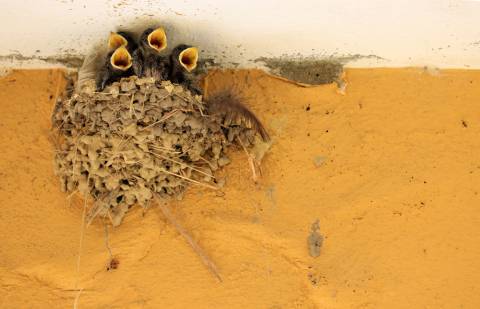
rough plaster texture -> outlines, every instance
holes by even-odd
[[[103,1],[89,0],[26,0],[22,1],[5,1],[0,12],[3,27],[0,31],[0,64],[11,66],[52,66],[52,59],[85,55],[94,43],[105,38],[108,32],[119,26],[142,27],[147,24],[162,24],[167,28],[171,45],[180,42],[190,42],[201,47],[204,57],[213,57],[219,63],[250,67],[259,65],[254,59],[261,57],[340,57],[351,56],[348,66],[410,66],[427,65],[443,67],[480,67],[480,2],[459,0],[385,1],[376,0],[362,1],[351,0],[253,1],[222,1],[202,0],[198,1],[108,0]]]

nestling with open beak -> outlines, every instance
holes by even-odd
[[[125,46],[121,46],[112,52],[109,52],[107,56],[104,64],[99,73],[97,77],[96,84],[97,90],[100,91],[104,89],[107,85],[113,82],[117,81],[123,77],[127,77],[133,75],[132,62],[132,57]]]
[[[198,48],[183,44],[180,44],[173,49],[170,58],[170,70],[168,79],[173,83],[181,84],[195,94],[202,94],[202,90],[200,84],[199,78],[194,72],[197,66],[198,58]]]
[[[131,34],[127,32],[121,31],[117,32],[111,32],[109,36],[108,42],[108,46],[110,51],[114,51],[115,50],[121,46],[126,47],[130,54],[131,54],[136,50],[137,46],[137,45]]]
[[[129,76],[133,74],[133,70],[129,68],[132,66],[131,55],[133,51],[137,48],[137,45],[130,34],[126,32],[121,31],[117,32],[111,32],[108,39],[108,48],[109,52],[102,66],[99,70],[96,80],[96,86],[97,90],[103,90],[105,86],[123,77]],[[124,49],[119,50],[120,46]]]
[[[163,28],[160,27],[155,29],[151,28],[146,29],[142,34],[139,41],[139,46],[133,54],[133,70],[138,77],[152,77],[158,80],[166,80],[168,77],[169,68],[168,59],[163,53],[167,47],[167,37]]]
[[[112,73],[109,67],[110,58],[117,48],[122,46],[126,48],[131,56],[137,45],[129,33],[120,31],[121,32],[111,32],[108,38],[107,44],[98,43],[93,46],[86,56],[78,73],[78,78],[75,89],[80,90],[85,86],[90,84],[89,81],[93,80],[95,81],[94,86],[97,90],[101,90],[110,82],[109,80]]]

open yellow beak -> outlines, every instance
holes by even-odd
[[[163,50],[167,47],[167,37],[165,32],[163,28],[160,27],[151,32],[148,36],[147,39],[149,46],[158,51],[159,52]]]
[[[189,72],[196,68],[198,59],[198,49],[194,47],[190,47],[190,48],[185,49],[179,54],[179,58],[178,59],[181,65]]]
[[[108,42],[109,49],[114,50],[120,47],[121,46],[125,47],[128,45],[128,41],[121,35],[117,33],[113,32],[111,32],[109,37]]]
[[[132,65],[132,58],[130,54],[127,49],[123,46],[121,46],[115,50],[110,59],[110,62],[113,68],[118,69],[124,71],[128,70]]]

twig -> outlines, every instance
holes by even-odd
[[[144,130],[149,128],[153,126],[166,120],[171,117],[181,109],[176,109],[172,111],[171,111],[164,116],[159,120],[145,127],[140,129],[139,131],[144,131]]]
[[[184,176],[162,169],[162,173],[163,172],[167,174],[175,176],[190,182],[195,184],[209,188],[214,190],[218,190],[220,188],[210,185],[209,185],[205,183],[200,182]]]
[[[80,274],[81,254],[83,249],[83,245],[85,226],[86,217],[87,199],[85,195],[84,200],[84,205],[82,215],[82,219],[80,237],[79,246],[79,250],[77,258],[76,271],[75,289],[78,289],[79,279]]]
[[[149,153],[160,158],[182,165],[183,165],[191,169],[208,177],[215,179],[215,177],[201,170],[187,164],[183,162],[172,159],[161,155],[150,151],[147,153]]]
[[[72,198],[75,194],[79,192],[77,188],[76,190],[75,190],[66,197],[67,200]]]
[[[110,209],[108,209],[107,214],[108,219],[109,219],[111,224],[113,225],[113,218],[112,218]]]
[[[75,148],[74,159],[72,161],[72,181],[75,181],[75,167],[77,159],[78,144],[81,137],[84,137],[81,135],[79,136],[78,136],[75,142]]]
[[[188,100],[189,99],[182,96],[177,93],[173,94],[173,95],[183,100],[188,103],[190,103],[190,101]]]
[[[133,136],[130,136],[126,138],[121,141],[118,146],[119,150],[122,150],[125,145],[129,140],[133,138]]]
[[[93,94],[100,94],[108,96],[112,95],[111,94],[110,92],[105,92],[104,90],[102,91],[92,91]],[[116,95],[123,96],[130,96],[130,94],[128,93],[119,93]]]
[[[108,226],[106,222],[104,220],[105,237],[105,245],[109,253],[110,259],[110,261],[113,257],[112,251],[110,246],[109,243],[109,237]]]
[[[241,137],[237,136],[237,139],[244,151],[247,156],[248,160],[252,173],[252,177],[254,182],[257,183],[258,178],[256,173],[255,164],[254,160],[252,156],[247,150],[240,138]]]
[[[73,309],[77,309],[78,307],[78,303],[80,296],[82,293],[84,289],[83,288],[79,290],[78,291],[75,298],[73,306]]]
[[[105,205],[102,204],[101,206],[98,203],[98,199],[94,204],[92,208],[90,209],[88,217],[87,227],[89,227],[91,223],[96,217],[100,212],[103,209],[100,207]]]
[[[129,105],[130,112],[130,116],[133,120],[133,116],[134,114],[136,118],[136,114],[133,106],[134,97],[134,94],[132,94],[131,96],[130,107]]]
[[[148,144],[149,146],[149,148],[154,148],[154,150],[157,150],[164,151],[177,154],[181,154],[183,152],[172,150],[174,149],[169,149],[169,148],[156,145],[152,143],[153,144]]]
[[[208,166],[212,169],[214,169],[214,167],[211,162],[201,156],[199,158],[203,161],[208,164]]]
[[[166,205],[160,201],[160,197],[156,196],[156,201],[160,209],[165,217],[169,222],[169,223],[173,225],[179,234],[187,241],[194,251],[201,259],[205,266],[214,274],[217,279],[221,282],[223,281],[215,264],[198,244],[188,233],[177,221]]]

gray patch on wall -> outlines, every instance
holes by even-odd
[[[314,59],[303,59],[299,58],[295,59],[281,58],[267,58],[264,57],[256,59],[257,62],[263,62],[266,67],[270,69],[272,74],[281,76],[281,77],[298,82],[312,85],[325,84],[331,83],[337,81],[343,71],[343,64],[335,59],[322,59],[318,60]]]
[[[327,84],[335,82],[339,83],[343,72],[344,65],[350,62],[362,59],[371,59],[384,60],[383,58],[373,55],[347,55],[349,56],[333,57],[335,56],[321,58],[311,57],[294,57],[290,56],[276,57],[271,58],[263,57],[255,59],[254,61],[263,63],[268,68],[272,74],[300,83],[310,85],[314,85]]]
[[[48,64],[60,65],[64,66],[68,68],[78,68],[82,65],[84,57],[80,55],[70,54],[66,54],[59,56],[50,56],[46,57],[38,56],[30,56],[28,57],[18,53],[0,56],[0,62],[6,63],[13,62],[18,62],[36,60],[44,62]]]

